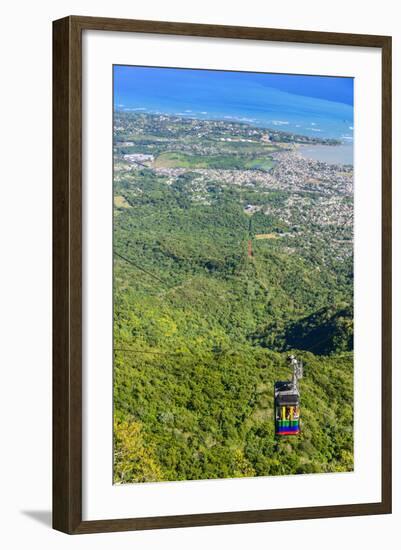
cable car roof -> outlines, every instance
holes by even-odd
[[[278,406],[283,405],[291,405],[295,406],[299,404],[299,394],[297,393],[278,393],[276,397],[276,403]]]

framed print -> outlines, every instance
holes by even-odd
[[[54,233],[53,404],[53,528],[71,534],[391,513],[391,37],[82,17],[72,16],[53,22],[53,229]]]

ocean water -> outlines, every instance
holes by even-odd
[[[315,145],[300,146],[298,150],[302,156],[309,159],[321,161],[330,164],[343,164],[352,165],[354,164],[353,153],[353,148],[352,144],[342,144],[337,146]]]
[[[294,85],[282,90],[269,84],[273,82],[277,87],[277,75],[218,71],[137,67],[116,67],[114,75],[114,108],[121,111],[177,115],[190,118],[224,120],[238,122],[315,137],[340,139],[345,145],[353,142],[353,105],[335,100],[344,84],[353,86],[352,79],[332,77],[300,77],[293,75]],[[302,94],[297,93],[296,78],[302,78]],[[289,75],[284,75],[290,83]]]

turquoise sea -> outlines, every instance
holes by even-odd
[[[353,78],[288,75],[275,75],[256,73],[121,66],[114,66],[114,109],[125,111],[177,115],[185,117],[203,119],[217,119],[238,122],[310,136],[339,139],[345,144],[351,144],[353,139]]]

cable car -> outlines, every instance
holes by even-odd
[[[297,435],[300,431],[300,395],[298,387],[298,380],[302,378],[303,374],[303,366],[302,362],[297,360],[292,354],[288,358],[288,362],[293,368],[292,381],[279,381],[275,382],[274,394],[275,396],[275,429],[276,435],[282,436],[287,435]]]

